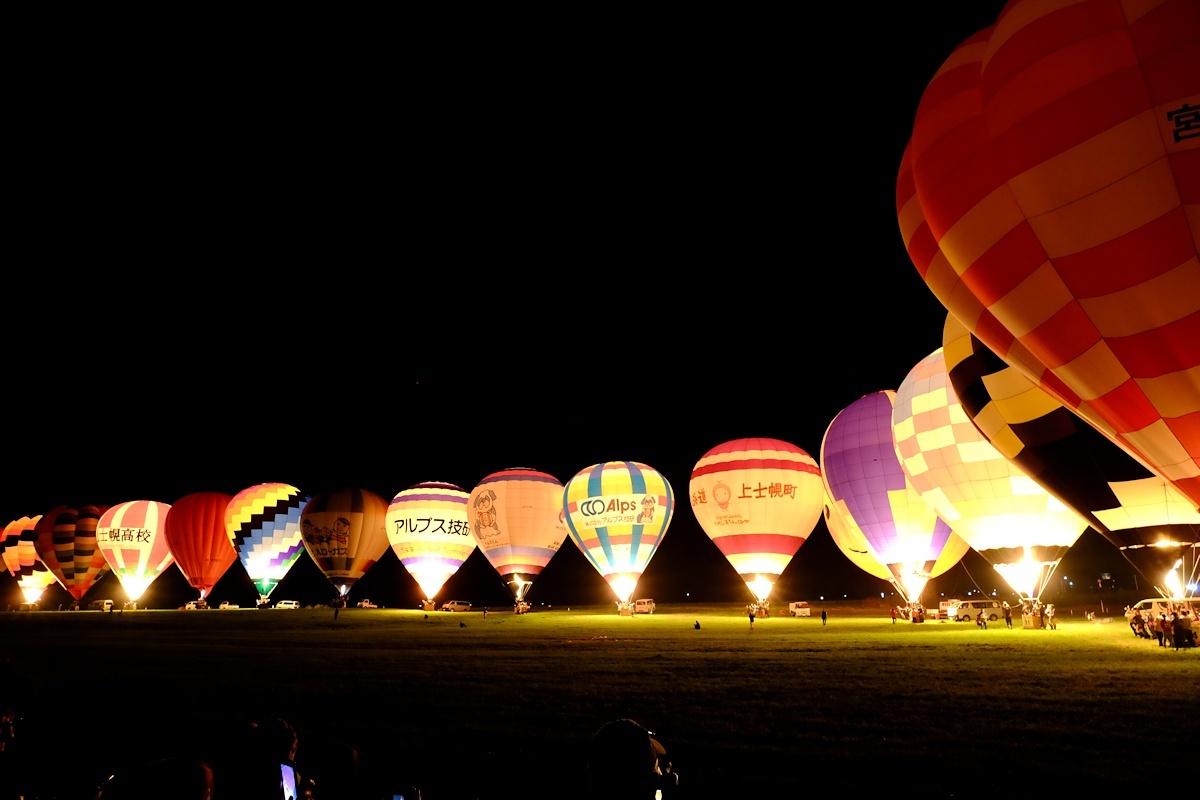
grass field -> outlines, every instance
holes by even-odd
[[[656,614],[619,618],[610,607],[540,610],[526,615],[345,609],[335,622],[331,609],[11,613],[0,618],[2,701],[20,711],[25,769],[36,772],[40,798],[82,799],[106,773],[162,755],[215,757],[233,729],[247,719],[280,716],[299,732],[301,769],[332,742],[358,748],[373,796],[383,797],[381,781],[396,779],[422,786],[425,800],[582,797],[587,738],[605,721],[630,716],[654,731],[671,753],[688,797],[777,797],[812,790],[947,797],[1018,797],[1058,787],[1071,791],[1146,791],[1146,763],[1186,748],[1193,763],[1200,673],[1200,649],[1172,651],[1133,636],[1118,611],[1113,622],[1087,622],[1082,613],[1062,617],[1056,630],[1007,630],[1001,620],[985,631],[961,622],[892,623],[885,610],[829,603],[830,618],[759,618],[752,633],[739,607],[659,604]]]

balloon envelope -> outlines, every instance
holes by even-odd
[[[107,510],[102,516],[97,527],[97,544],[111,568],[118,578],[129,600],[136,602],[155,579],[174,562],[163,530],[165,519],[171,507],[169,504],[150,500],[137,500],[121,503]]]
[[[562,501],[563,484],[549,474],[530,469],[512,468],[493,473],[485,477],[471,492],[467,508],[470,530],[480,550],[503,580],[515,602],[524,600],[534,580],[543,570],[567,537]]]
[[[61,585],[78,602],[97,580],[111,569],[97,545],[96,529],[101,517],[106,510],[106,506],[86,505],[76,509],[63,505],[42,516],[37,525],[36,552]]]
[[[597,464],[579,471],[565,484],[563,502],[569,534],[584,555],[612,589],[618,603],[627,604],[643,572],[659,546],[673,515],[674,497],[670,483],[658,471],[642,463],[630,461],[615,461]]]
[[[815,460],[804,450],[788,442],[770,438],[743,438],[726,442],[709,450],[695,464],[689,482],[691,508],[701,527],[734,568],[759,603],[767,601],[774,585],[814,528],[822,513],[823,487],[819,468]]]
[[[892,434],[893,390],[884,390],[865,395],[841,411],[826,428],[821,447],[822,472],[832,506],[830,516],[839,518],[838,524],[844,531],[860,530],[876,559],[889,570],[891,580],[909,602],[918,602],[927,581],[957,564],[969,547],[917,492],[898,461]]]
[[[225,511],[234,496],[219,492],[199,492],[186,495],[172,504],[165,521],[164,534],[176,564],[193,588],[198,589],[200,598],[206,598],[214,586],[237,559],[237,552],[225,528]]]
[[[301,511],[310,498],[296,487],[283,483],[264,483],[246,488],[234,495],[225,510],[225,528],[241,563],[262,597],[268,597],[304,551],[300,525]]]
[[[46,566],[37,554],[35,544],[37,523],[40,519],[40,515],[33,518],[27,516],[12,521],[5,527],[3,537],[0,541],[0,550],[5,565],[16,580],[26,603],[38,603],[45,589],[56,580],[54,575]]]
[[[895,577],[887,566],[880,561],[863,532],[852,518],[838,510],[826,489],[824,493],[824,505],[823,516],[828,531],[838,549],[856,566],[873,576],[887,581],[896,585]],[[897,586],[902,596],[906,595],[902,586]]]
[[[448,579],[455,574],[477,546],[468,522],[468,493],[456,485],[442,482],[427,482],[410,486],[394,496],[386,511],[386,528],[388,539],[396,555],[424,593],[426,601],[432,601]]]
[[[992,446],[967,417],[952,387],[946,369],[943,351],[940,347],[912,368],[897,391],[892,419],[896,451],[913,487],[965,541],[985,558],[1021,597],[1037,599],[1067,550],[1088,526],[1088,522],[1044,489]]]
[[[364,489],[345,488],[334,491],[318,493],[304,506],[301,523],[304,545],[312,559],[334,586],[340,596],[345,596],[353,585],[387,552],[389,542],[385,529],[385,521],[388,505],[379,495]]]
[[[957,47],[930,82],[918,107],[898,197],[902,231],[926,282],[946,307],[992,351],[1179,489],[1196,506],[1200,506],[1200,217],[1200,142],[1192,125],[1200,94],[1200,5],[1193,0],[1154,0],[1138,5],[1110,2],[1052,3],[1012,0],[994,24]]]
[[[950,381],[968,417],[998,451],[1087,520],[1090,526],[1119,548],[1130,564],[1165,596],[1183,597],[1186,585],[1200,578],[1200,515],[1174,486],[1153,472],[989,350],[951,314],[944,327],[943,346]]]

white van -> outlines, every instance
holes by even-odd
[[[89,610],[98,610],[108,612],[112,610],[113,606],[113,600],[109,599],[97,599],[99,600],[94,600],[89,603]]]
[[[995,621],[1004,617],[1003,607],[999,601],[991,600],[960,600],[958,601],[947,601],[939,605],[939,614],[944,613],[947,620],[963,622],[975,621],[979,614],[983,613],[984,617],[990,621]]]
[[[1148,620],[1152,617],[1158,617],[1161,613],[1169,617],[1173,611],[1180,611],[1191,606],[1192,610],[1200,610],[1200,598],[1149,598],[1142,600],[1130,607],[1126,614],[1126,618],[1132,618],[1134,611],[1139,611],[1144,619]]]
[[[811,617],[811,610],[808,601],[794,601],[789,603],[789,614],[794,617]]]
[[[634,608],[634,613],[640,613],[653,614],[656,607],[655,601],[652,599],[639,599],[635,601]]]
[[[299,601],[295,600],[279,600],[274,607],[277,609],[300,609],[301,607]]]
[[[441,611],[454,612],[466,612],[471,610],[471,603],[466,601],[452,600],[450,601],[446,601],[441,607]]]

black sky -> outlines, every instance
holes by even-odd
[[[895,177],[922,89],[955,45],[996,18],[1002,3],[953,0],[854,8],[826,7],[818,17],[736,15],[546,21],[526,32],[517,20],[409,28],[386,48],[382,32],[327,50],[293,41],[268,54],[181,62],[166,73],[118,56],[103,70],[113,81],[88,78],[72,88],[71,126],[30,145],[51,157],[17,219],[23,242],[8,277],[7,416],[0,442],[8,466],[0,513],[5,521],[65,504],[108,504],[286,481],[310,494],[355,485],[389,498],[415,482],[449,481],[469,491],[485,474],[515,465],[538,468],[566,482],[576,471],[605,460],[641,460],[665,474],[679,497],[676,516],[638,591],[673,599],[689,592],[743,598],[737,575],[700,530],[685,502],[690,469],[709,448],[735,437],[785,438],[818,457],[824,430],[838,412],[865,393],[897,387],[912,366],[939,345],[945,311],[924,285],[904,250],[895,215]],[[820,523],[783,578],[790,595],[865,594],[889,588],[845,561]],[[537,602],[608,601],[602,581],[577,553],[559,553],[530,595]],[[500,588],[479,554],[445,590],[484,603]],[[390,553],[365,588],[400,604],[418,592]],[[1126,568],[1118,553],[1089,530],[1087,571]],[[241,574],[218,586],[244,598]]]

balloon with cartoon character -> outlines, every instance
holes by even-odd
[[[528,468],[510,468],[487,475],[471,492],[467,506],[468,520],[471,532],[480,550],[499,575],[517,604],[525,599],[534,581],[568,537],[562,505],[563,484],[549,474]]]
[[[666,478],[648,465],[632,461],[615,461],[596,464],[580,471],[568,481],[563,492],[563,506],[570,536],[587,559],[608,584],[623,610],[627,606],[641,576],[665,535],[674,511],[674,493]]]
[[[353,488],[346,488],[315,495],[304,507],[301,517],[301,529],[305,548],[314,562],[337,590],[339,598],[346,596],[352,586],[387,552],[389,542],[385,529],[385,521],[388,505],[380,496],[368,490]]]

